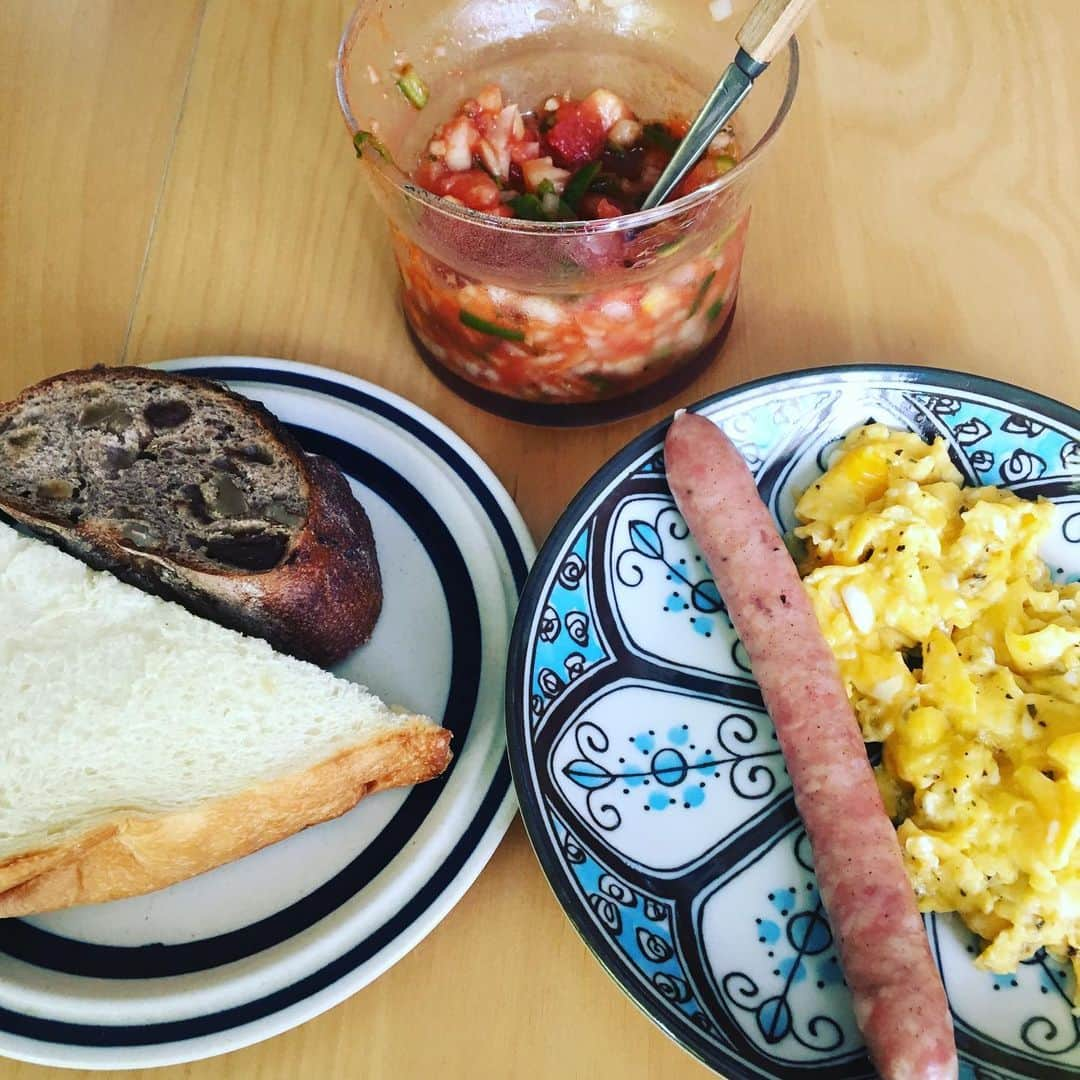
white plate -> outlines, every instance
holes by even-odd
[[[0,1053],[27,1061],[82,1068],[135,1068],[187,1061],[233,1050],[280,1033],[335,1005],[386,970],[433,929],[472,883],[497,846],[515,812],[503,730],[503,681],[508,639],[517,598],[535,549],[509,495],[482,461],[451,431],[420,409],[372,385],[325,369],[276,360],[205,358],[170,362],[164,366],[213,378],[267,405],[310,448],[340,464],[372,520],[384,582],[384,609],[371,641],[336,670],[392,701],[439,718],[454,732],[454,762],[444,778],[416,788],[380,793],[343,816],[220,869],[148,896],[29,919],[0,921]]]

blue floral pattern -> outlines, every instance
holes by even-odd
[[[606,581],[610,610],[619,624],[619,637],[644,658],[723,676],[752,686],[748,660],[736,636],[713,579],[669,493],[645,492],[628,497],[615,511],[610,524],[610,567]],[[715,647],[718,640],[726,641],[723,650]]]
[[[700,1030],[718,1040],[722,1039],[719,1030],[712,1024],[691,980],[681,963],[672,933],[674,918],[671,904],[635,888],[616,876],[590,855],[564,824],[553,816],[552,821],[555,836],[579,894],[593,921],[616,945],[622,958],[658,997],[680,1013]]]
[[[589,601],[586,565],[589,547],[589,530],[585,528],[563,560],[547,594],[546,601],[539,618],[536,639],[536,659],[530,699],[530,712],[535,722],[542,716],[551,702],[559,697],[566,687],[607,654],[596,631]]]
[[[871,1077],[773,729],[715,584],[666,487],[661,434],[641,438],[590,484],[584,516],[557,530],[540,556],[524,651],[511,659],[510,751],[527,793],[522,812],[544,866],[586,939],[640,1004],[690,1049],[732,1080],[762,1076]],[[875,421],[946,439],[952,458],[970,483],[1006,484],[1026,496],[1051,499],[1058,515],[1043,554],[1059,579],[1080,576],[1080,423],[1073,409],[974,379],[932,372],[870,368],[792,375],[720,396],[701,408],[731,436],[750,464],[763,497],[783,528],[790,529],[795,497],[824,467],[832,449],[853,426]],[[1080,1071],[1080,1020],[1071,1013],[1072,987],[1064,967],[1041,955],[1009,977],[995,977],[974,966],[971,936],[952,918],[928,917],[931,943],[952,1001],[966,1080],[1000,1080]],[[527,693],[513,694],[519,673]]]

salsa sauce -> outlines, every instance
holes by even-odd
[[[713,355],[733,313],[749,211],[737,190],[728,190],[716,199],[640,230],[593,230],[559,239],[543,234],[502,234],[429,214],[422,227],[448,253],[467,246],[470,267],[482,262],[491,273],[459,270],[396,226],[390,229],[403,282],[402,299],[409,324],[428,361],[452,383],[468,382],[483,398],[549,405],[590,405],[681,380]],[[506,102],[499,86],[489,84],[435,129],[411,177],[419,187],[478,213],[512,220],[602,222],[638,210],[688,127],[682,118],[642,122],[619,96],[600,88],[579,100],[553,95],[532,112]],[[683,180],[674,196],[683,196],[712,182],[736,166],[741,152],[732,131],[725,130]]]
[[[642,123],[621,98],[606,89],[597,89],[579,101],[563,96],[550,96],[536,112],[522,112],[518,105],[505,103],[501,89],[492,83],[463,103],[454,117],[436,129],[412,178],[426,190],[482,213],[533,220],[562,221],[609,219],[639,210],[689,126],[683,118]],[[719,134],[707,152],[676,188],[673,198],[684,196],[716,179],[738,164],[738,147],[730,127]]]

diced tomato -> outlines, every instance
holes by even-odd
[[[503,209],[499,194],[499,188],[491,177],[481,170],[474,169],[466,172],[446,174],[436,179],[429,189],[438,195],[455,197],[470,209],[492,213],[497,213]]]
[[[580,208],[583,216],[589,219],[609,219],[621,216],[623,212],[616,203],[604,196],[595,194],[587,194],[581,201]]]
[[[714,160],[706,159],[701,161],[686,175],[673,192],[673,198],[678,198],[689,194],[717,179],[718,174]]]
[[[428,190],[433,190],[436,183],[446,172],[446,166],[442,160],[424,159],[414,172],[414,178],[419,185]]]
[[[565,102],[558,107],[555,124],[545,134],[545,141],[556,164],[571,170],[576,170],[600,156],[604,148],[606,133],[603,121],[595,110],[585,111],[581,103]]]

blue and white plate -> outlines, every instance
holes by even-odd
[[[263,402],[290,427],[307,449],[328,455],[342,467],[372,520],[384,582],[384,609],[370,643],[339,667],[338,674],[364,682],[384,698],[443,720],[453,732],[454,764],[439,781],[373,796],[349,813],[225,867],[152,895],[30,919],[0,921],[0,1054],[37,1062],[91,1068],[144,1067],[196,1059],[246,1046],[310,1019],[364,986],[416,945],[452,909],[493,853],[515,811],[502,722],[505,658],[514,610],[534,549],[510,497],[472,450],[434,418],[391,393],[329,370],[275,360],[211,358],[171,362],[167,367],[211,377]]]
[[[642,435],[598,472],[573,502],[542,550],[522,598],[511,647],[507,699],[510,757],[526,827],[554,890],[582,936],[619,984],[652,1019],[705,1063],[728,1077],[858,1078],[872,1076],[853,1017],[774,731],[700,552],[689,537],[666,484],[662,451],[666,423]],[[1080,573],[1080,413],[1044,397],[990,380],[925,368],[847,367],[777,377],[722,393],[695,407],[723,427],[751,463],[762,495],[785,531],[793,527],[794,499],[818,473],[831,446],[854,427],[872,420],[944,439],[969,483],[1001,485],[1057,503],[1057,522],[1043,553],[1059,577]],[[1070,1010],[1071,981],[1060,965],[1035,959],[1010,978],[994,977],[973,967],[974,942],[955,919],[929,918],[928,929],[954,1012],[965,1077],[1070,1076],[1080,1074],[1080,1021]]]

